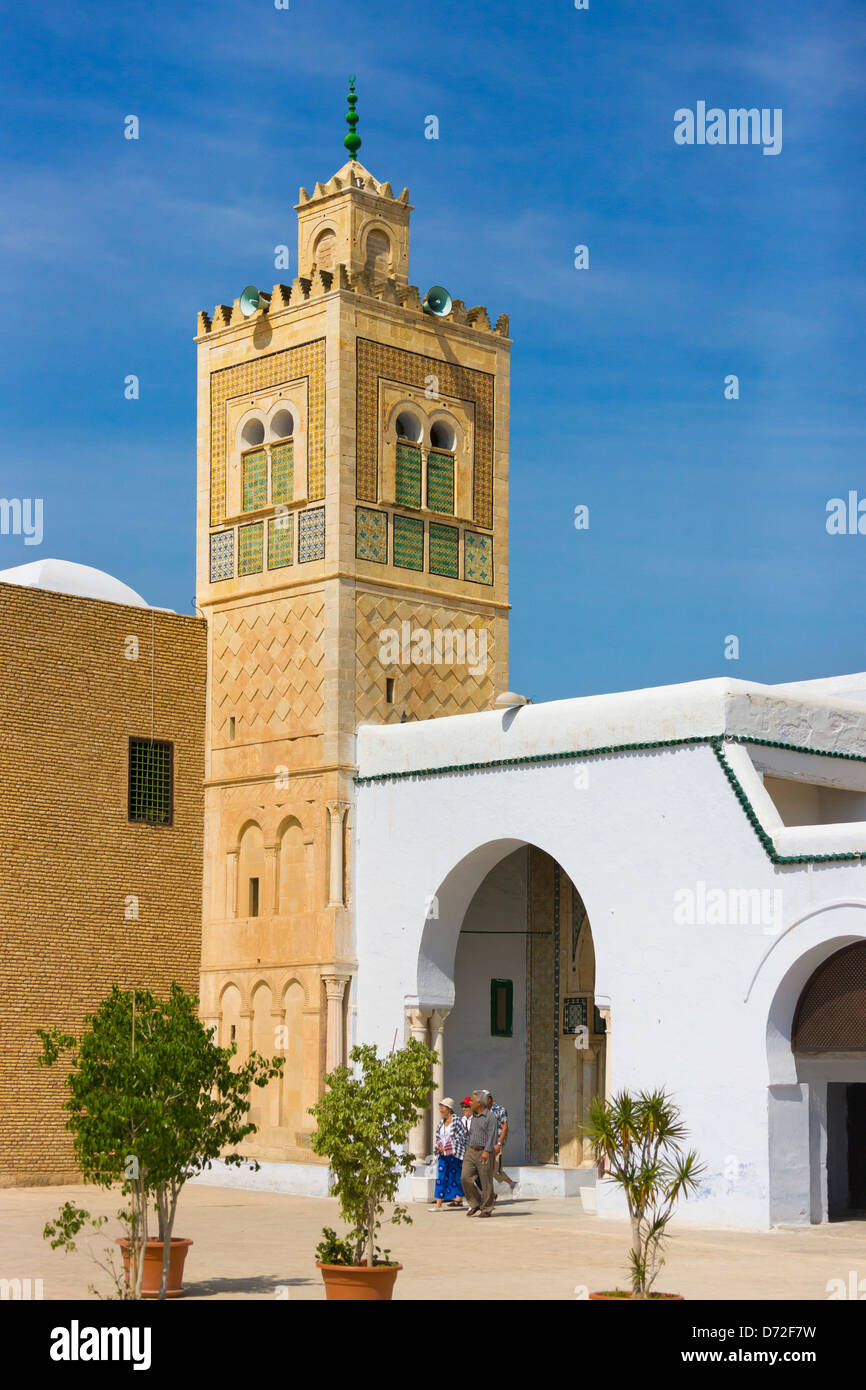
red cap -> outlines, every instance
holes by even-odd
[[[461,1103],[461,1105],[466,1106],[471,1106],[471,1099],[468,1095],[467,1097],[465,1097]]]

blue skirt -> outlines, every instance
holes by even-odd
[[[437,1167],[437,1173],[434,1194],[436,1200],[442,1199],[448,1201],[463,1197],[461,1178],[462,1160],[453,1155],[439,1156]]]

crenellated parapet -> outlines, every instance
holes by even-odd
[[[280,283],[274,285],[270,303],[259,310],[254,317],[270,316],[314,302],[334,292],[349,293],[378,300],[413,315],[423,315],[422,296],[417,286],[399,283],[392,275],[377,284],[368,269],[352,271],[341,262],[332,270],[316,267],[311,276],[297,276],[290,286]],[[493,328],[486,306],[477,305],[467,309],[464,301],[455,298],[448,321],[485,334],[493,334],[509,338],[509,316],[500,313]],[[236,299],[231,306],[220,304],[215,306],[212,316],[203,310],[198,313],[197,336],[202,337],[249,321],[242,314],[240,300]]]

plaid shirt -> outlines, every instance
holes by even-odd
[[[436,1145],[441,1144],[445,1156],[451,1155],[462,1160],[466,1153],[467,1130],[461,1117],[454,1116],[451,1122],[450,1134],[445,1135],[446,1121],[440,1118],[436,1131]]]
[[[494,1101],[489,1108],[491,1112],[496,1116],[498,1124],[497,1135],[497,1143],[500,1143],[504,1124],[507,1123],[507,1111],[502,1105]]]

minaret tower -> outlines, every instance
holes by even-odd
[[[240,1052],[286,1053],[285,1078],[258,1093],[252,1116],[260,1128],[248,1151],[263,1159],[312,1162],[308,1108],[319,1097],[323,1072],[344,1059],[352,1038],[352,983],[356,967],[352,898],[354,734],[359,722],[421,719],[487,709],[507,686],[508,319],[501,314],[493,329],[484,306],[470,307],[433,296],[427,308],[409,278],[409,197],[380,182],[360,163],[354,79],[348,95],[348,161],[326,182],[298,195],[298,275],[266,296],[246,295],[198,320],[198,498],[197,603],[207,619],[209,636],[202,1012]]]

